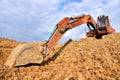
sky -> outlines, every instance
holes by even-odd
[[[111,23],[112,27],[116,29],[117,32],[120,32],[120,16],[119,18],[120,12],[120,0],[112,0],[114,1],[108,0],[0,0],[0,37],[3,37],[16,40],[19,41],[33,42],[47,40],[53,30],[55,26],[59,21],[65,17],[71,17],[78,16],[83,14],[87,14],[91,15],[96,21],[99,15],[105,15],[109,16]],[[77,27],[66,32],[65,34],[60,41],[62,43],[66,42],[68,39],[79,40],[80,38],[84,38],[86,33],[88,29],[86,25],[87,24],[84,24]]]

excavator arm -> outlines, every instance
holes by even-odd
[[[91,24],[91,26],[94,30],[95,32],[96,30],[96,25],[97,25],[93,18],[89,15],[80,15],[82,16],[72,17],[68,18],[70,17],[66,17],[63,19],[57,24],[56,23],[56,27],[54,31],[50,37],[47,43],[46,50],[47,48],[46,52],[47,51],[46,53],[48,54],[54,47],[56,44],[61,38],[65,33],[67,30],[68,32],[68,30],[83,24],[86,23],[87,23],[88,27],[90,28],[89,24],[90,26]]]

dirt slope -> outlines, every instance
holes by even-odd
[[[0,38],[0,80],[120,80],[120,33],[114,33],[116,34],[111,34],[106,36],[102,39],[88,38],[81,39],[80,41],[71,41],[64,45],[57,45],[53,51],[51,52],[49,56],[45,58],[44,63],[40,65],[31,65],[22,67],[14,68],[9,69],[3,65],[7,57],[13,48],[19,44],[22,44],[16,41],[3,38]]]

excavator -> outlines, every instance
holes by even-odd
[[[108,17],[109,16],[102,15],[97,18],[97,22],[95,22],[95,21],[91,15],[79,15],[81,16],[71,17],[66,17],[64,18],[56,24],[56,26],[53,32],[47,41],[35,42],[27,43],[18,45],[18,46],[14,48],[8,57],[5,63],[5,65],[10,67],[23,66],[29,64],[41,64],[44,60],[45,57],[50,53],[57,43],[67,31],[71,29],[86,23],[89,29],[89,30],[90,31],[86,32],[86,36],[89,37],[102,38],[103,35],[108,35],[106,34],[114,33],[115,31],[115,29],[110,25],[110,21]]]

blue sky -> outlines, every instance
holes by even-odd
[[[49,37],[51,32],[57,23],[58,22],[63,18],[66,17],[70,17],[77,16],[83,14],[89,14],[94,17],[95,21],[97,18],[97,16],[102,15],[108,15],[111,21],[111,25],[115,28],[117,32],[120,32],[120,20],[119,16],[120,12],[120,0],[115,0],[111,2],[110,0],[0,0],[0,37],[4,37],[12,39],[19,41],[25,41],[29,42],[45,40]],[[64,42],[71,38],[71,39],[75,40],[79,40],[81,38],[85,37],[85,34],[88,29],[86,25],[87,24],[84,24],[80,26],[75,28],[68,31],[60,41],[60,42]]]

